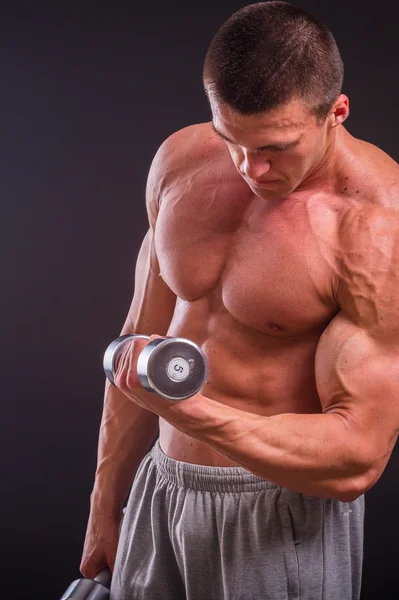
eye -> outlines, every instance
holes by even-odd
[[[297,141],[293,143],[276,145],[271,145],[263,147],[261,150],[272,152],[276,152],[278,153],[285,152],[293,148],[297,145]]]
[[[279,153],[287,151],[290,147],[288,146],[268,146],[270,147],[265,147],[264,150],[267,150],[273,152],[279,152]]]

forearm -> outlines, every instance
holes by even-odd
[[[235,409],[198,394],[189,399],[169,407],[165,419],[183,432],[206,443],[253,473],[284,487],[309,495],[347,501],[360,490],[367,473],[366,469],[357,457],[355,436],[351,434],[344,420],[338,414],[300,414],[288,413],[267,417],[261,416]]]
[[[134,404],[119,390],[107,381],[105,390],[104,405],[99,435],[97,466],[93,491],[91,495],[91,504],[98,510],[119,515],[129,492],[130,487],[141,462],[159,431],[159,417],[155,414]]]

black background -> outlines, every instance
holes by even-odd
[[[203,56],[212,36],[225,19],[247,3],[225,0],[220,2],[124,3],[32,3],[3,5],[0,10],[1,202],[1,285],[2,334],[1,361],[1,546],[2,598],[57,600],[72,579],[78,576],[95,466],[104,381],[101,358],[108,343],[118,335],[132,298],[136,255],[147,226],[144,199],[146,176],[155,151],[167,136],[186,125],[211,119],[201,82]],[[294,3],[321,17],[334,33],[346,66],[344,90],[351,102],[351,114],[345,125],[352,134],[377,145],[398,160],[396,109],[399,104],[397,23],[393,4],[333,3],[299,0]],[[374,488],[366,494],[365,553],[362,600],[396,598],[399,520],[396,509],[399,499],[397,447],[386,470]]]

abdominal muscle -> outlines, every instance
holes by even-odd
[[[192,339],[202,347],[208,362],[208,378],[200,393],[227,406],[251,413],[268,416],[284,413],[322,413],[315,380],[314,367],[315,352],[321,332],[314,332],[289,339],[266,334],[247,328],[231,317],[225,309],[214,314],[204,315],[204,303],[197,301],[183,315],[176,312],[167,336],[178,336]],[[204,442],[191,437],[160,418],[160,447],[166,455],[176,460],[196,464],[212,466],[240,466]]]

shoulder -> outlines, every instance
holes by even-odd
[[[160,201],[170,189],[182,186],[182,182],[192,180],[195,176],[201,185],[205,179],[209,180],[222,162],[226,165],[228,161],[232,164],[225,144],[215,135],[210,122],[187,126],[173,133],[164,140],[159,147],[152,161],[147,178],[146,193],[147,210],[153,213],[158,212]]]
[[[380,148],[366,141],[352,138],[352,156],[349,156],[350,170],[349,174],[354,183],[360,191],[360,194],[366,204],[371,204],[377,207],[390,207],[395,208],[399,207],[399,164],[388,154]]]
[[[148,176],[146,190],[147,209],[154,214],[158,214],[161,206],[174,206],[183,199],[190,200],[191,208],[197,202],[199,206],[203,206],[204,197],[212,197],[216,189],[223,194],[234,193],[249,189],[236,170],[226,145],[214,132],[211,123],[207,122],[186,127],[170,135],[160,146],[153,159]]]
[[[378,307],[398,283],[396,272],[399,273],[399,165],[386,153],[377,146],[350,136],[340,183],[339,200],[339,221],[337,241],[337,267],[339,278],[338,302],[349,313],[353,320],[364,321],[377,319]]]
[[[337,299],[342,308],[353,321],[369,330],[381,331],[383,329],[394,327],[395,333],[399,332],[399,196],[394,207],[391,202],[386,206],[380,202],[351,206],[345,212],[341,223],[338,267],[340,285]]]
[[[221,154],[226,155],[226,148],[224,143],[218,139],[211,126],[211,123],[201,123],[185,127],[173,133],[164,140],[157,151],[151,164],[150,175],[155,176],[163,176],[166,174],[170,175],[176,168],[189,168],[198,163],[211,162]]]

